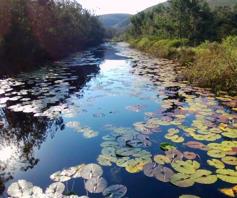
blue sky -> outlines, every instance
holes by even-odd
[[[100,15],[100,14],[119,13],[125,13],[134,14],[144,9],[157,4],[166,1],[164,0],[78,0],[79,3],[83,5],[83,7],[88,9],[90,10],[94,13]]]

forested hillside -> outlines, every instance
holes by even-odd
[[[82,8],[80,4],[76,1],[66,0],[62,1],[46,0],[38,0],[34,1],[30,0],[0,0],[0,59],[3,65],[14,65],[14,67],[21,67],[27,65],[37,64],[46,60],[53,60],[67,55],[72,52],[83,49],[89,46],[99,44],[103,38],[104,31],[97,18]]]
[[[126,26],[130,23],[130,17],[133,15],[127,14],[107,14],[105,15],[100,15],[99,18],[100,22],[105,26],[103,27],[110,28],[122,28]]]
[[[218,90],[237,90],[237,6],[219,6],[212,9],[206,1],[202,0],[170,0],[168,4],[161,4],[143,12],[141,12],[131,18],[131,27],[126,36],[132,45],[155,55],[179,60],[181,64],[188,66],[185,78],[202,86],[206,86]],[[226,5],[226,0],[218,1],[220,5]],[[214,0],[208,3],[214,3]]]

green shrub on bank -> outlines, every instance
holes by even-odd
[[[223,40],[222,43],[205,41],[201,44],[195,48],[189,46],[189,43],[187,39],[156,39],[147,37],[129,41],[132,46],[144,51],[157,57],[167,58],[176,60],[182,65],[187,66],[183,74],[183,78],[194,84],[199,86],[212,88],[213,90],[217,92],[221,90],[231,92],[231,94],[236,94],[237,88],[237,36],[230,36]]]
[[[212,42],[214,43],[206,42],[202,44],[195,49],[195,60],[191,67],[187,68],[184,74],[187,80],[191,82],[200,86],[213,88],[212,89],[217,92],[221,90],[227,91],[233,94],[236,94],[237,88],[237,37],[230,36],[223,40],[222,43]]]

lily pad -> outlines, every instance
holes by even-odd
[[[166,164],[171,163],[171,161],[167,156],[161,155],[158,155],[154,156],[154,161],[158,164],[162,165]]]
[[[52,184],[46,189],[45,193],[50,196],[54,196],[56,197],[58,195],[62,195],[65,189],[65,185],[64,184],[60,182],[57,182]]]
[[[219,169],[215,172],[217,173],[217,177],[223,181],[234,184],[237,184],[237,171],[235,171],[231,169]]]
[[[156,168],[154,174],[155,178],[160,181],[165,182],[169,182],[171,178],[174,174],[174,172],[169,168],[160,166]]]
[[[144,174],[149,177],[153,177],[155,172],[155,170],[158,166],[156,163],[152,162],[151,163],[147,163],[144,167]]]
[[[215,158],[221,158],[225,157],[226,154],[224,154],[226,153],[220,150],[209,150],[207,153],[208,156]]]
[[[33,186],[33,184],[25,180],[20,180],[16,182],[11,184],[8,189],[7,192],[9,196],[19,198],[23,197],[23,194],[28,191],[28,192],[32,190]]]
[[[176,161],[172,163],[171,164],[172,167],[178,172],[185,174],[194,174],[196,171],[200,166],[200,164],[196,161],[186,160],[188,161],[183,161],[177,160],[179,161]]]
[[[207,163],[211,166],[212,166],[218,169],[224,169],[225,167],[224,163],[221,161],[217,159],[210,159],[212,160],[207,160]]]
[[[237,157],[227,156],[225,157],[224,157],[221,159],[225,164],[232,165],[236,166],[237,164]]]
[[[189,160],[194,160],[197,156],[195,153],[191,152],[185,152],[183,153],[184,157],[185,158]]]
[[[191,177],[196,183],[205,184],[212,184],[216,182],[217,181],[217,177],[216,175],[212,175],[212,172],[208,170],[199,169],[198,171],[197,169],[195,173],[191,175]]]
[[[85,186],[86,190],[87,190],[91,193],[100,193],[104,191],[104,190],[107,186],[107,182],[104,178],[100,177],[96,177],[98,178],[93,178],[86,181]]]
[[[182,173],[179,173],[175,174],[171,177],[170,182],[175,185],[179,187],[189,187],[193,186],[195,182],[194,181],[194,180],[189,177],[191,176]]]
[[[107,198],[120,198],[124,197],[127,192],[127,187],[123,185],[117,184],[116,185],[112,185],[106,188],[103,192],[103,196],[105,196]]]
[[[102,168],[99,165],[95,164],[89,164],[85,166],[84,166],[81,171],[81,175],[84,179],[88,179],[97,178],[101,176],[102,176],[103,172]]]
[[[174,147],[172,144],[165,142],[164,142],[160,144],[160,148],[164,151],[172,150],[175,149],[175,145]]]

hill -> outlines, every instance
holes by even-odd
[[[127,14],[108,14],[104,15],[101,15],[98,17],[100,22],[104,25],[105,28],[114,29],[126,29],[126,27],[128,27],[130,23],[130,17],[133,15]]]

